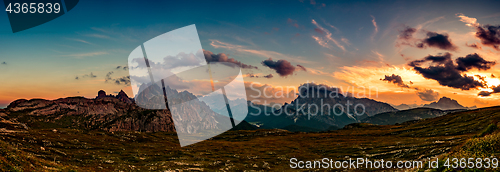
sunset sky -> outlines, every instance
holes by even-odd
[[[24,31],[13,33],[6,13],[0,14],[0,107],[4,107],[14,100],[36,98],[54,99],[71,96],[95,97],[100,89],[112,94],[122,90],[133,96],[130,84],[122,79],[129,75],[127,68],[129,54],[142,43],[161,34],[192,24],[196,25],[201,43],[206,55],[227,56],[245,66],[242,71],[248,86],[252,81],[257,86],[268,85],[279,91],[281,87],[296,87],[308,81],[340,88],[358,95],[393,104],[426,104],[445,96],[457,100],[461,105],[481,107],[499,105],[500,91],[500,1],[462,2],[401,1],[337,2],[314,0],[287,1],[212,2],[204,1],[157,2],[147,1],[82,1],[70,12],[52,21]],[[289,98],[273,101],[278,103],[289,102]],[[369,96],[368,87],[372,92]]]

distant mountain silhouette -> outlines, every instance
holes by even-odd
[[[444,110],[461,109],[467,109],[467,107],[465,107],[459,104],[456,100],[446,97],[441,97],[437,102],[433,102],[429,104],[424,105],[423,107],[433,108],[436,109]]]
[[[404,122],[423,119],[430,118],[432,118],[444,115],[450,113],[460,111],[462,111],[462,109],[449,110],[443,110],[430,108],[420,107],[419,108],[390,112],[381,113],[374,116],[368,117],[362,120],[361,121],[361,122],[366,123],[368,123],[380,125],[391,125]]]
[[[96,99],[90,99],[82,97],[74,97],[62,98],[55,100],[34,99],[28,100],[24,99],[20,99],[10,103],[6,109],[0,109],[0,120],[13,121],[25,124],[30,128],[71,128],[93,130],[118,131],[145,131],[149,132],[164,131],[176,131],[171,114],[170,109],[151,110],[142,108],[136,105],[128,96],[125,92],[121,91],[116,95],[106,95],[106,91],[100,90]],[[175,110],[182,110],[182,116],[177,116],[177,118],[190,119],[202,119],[202,114],[204,120],[198,123],[197,128],[193,128],[193,132],[227,126],[220,126],[219,120],[227,120],[211,110],[206,104],[200,101],[191,101],[190,103],[180,104]],[[171,99],[181,102],[185,99],[192,100],[197,98],[194,95],[186,91],[180,92],[166,87]],[[247,122],[238,127],[244,129],[253,129]],[[189,125],[189,120],[177,125]],[[2,123],[6,125],[7,121]]]

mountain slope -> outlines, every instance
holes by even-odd
[[[285,103],[280,109],[276,110],[269,107],[259,106],[254,105],[249,108],[249,112],[257,111],[261,113],[253,116],[249,115],[246,120],[251,123],[257,123],[261,124],[261,128],[265,128],[270,129],[275,128],[284,129],[285,127],[291,131],[311,131],[311,130],[324,131],[334,128],[341,128],[347,124],[356,123],[365,118],[379,113],[397,111],[397,110],[387,103],[380,102],[366,98],[359,98],[341,95],[339,89],[327,87],[322,85],[308,84],[304,84],[299,87],[300,92],[298,97],[290,103]],[[290,129],[294,127],[296,129]]]
[[[172,118],[171,112],[183,111],[180,113],[175,113],[177,118],[181,119],[177,127],[182,129],[182,125],[190,125],[189,122],[196,122],[196,130],[201,130],[226,127],[216,120],[228,120],[213,112],[205,103],[198,101],[192,101],[177,105],[173,109],[151,110],[142,108],[133,103],[122,90],[117,96],[107,95],[101,90],[95,99],[91,99],[80,97],[72,97],[53,100],[34,99],[30,100],[21,99],[13,102],[5,109],[0,110],[1,117],[7,120],[20,122],[25,124],[31,128],[70,128],[90,130],[121,131],[147,131],[151,132],[164,131],[176,131]],[[194,95],[185,91],[181,92],[168,88],[165,89],[169,92],[169,97],[171,101],[183,102],[196,99]],[[202,121],[190,120],[191,119],[203,119]],[[193,128],[192,132],[196,132]],[[248,126],[242,128],[249,128]]]
[[[458,110],[443,110],[428,108],[415,108],[413,109],[406,110],[391,112],[387,112],[378,114],[374,116],[368,117],[362,120],[361,121],[361,122],[374,124],[381,125],[392,125],[397,123],[401,123],[414,120],[426,119],[427,118],[432,118],[444,115]]]

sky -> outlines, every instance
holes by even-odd
[[[246,86],[258,88],[271,87],[265,91],[274,93],[297,87],[307,82],[312,82],[340,88],[360,97],[366,97],[396,105],[403,104],[426,104],[445,96],[457,100],[461,105],[482,107],[498,105],[500,88],[500,73],[498,40],[500,35],[489,30],[500,32],[499,1],[445,1],[441,2],[423,1],[340,1],[299,0],[295,1],[191,1],[169,2],[143,1],[80,1],[76,7],[62,16],[39,26],[13,34],[6,13],[0,15],[0,108],[15,100],[36,98],[53,99],[71,96],[95,97],[100,89],[110,94],[123,90],[132,97],[133,93],[128,77],[128,56],[139,45],[159,35],[176,29],[195,24],[205,56],[237,63],[241,66]],[[290,102],[294,96],[267,101],[279,103]]]

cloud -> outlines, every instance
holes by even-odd
[[[398,37],[400,39],[406,40],[410,40],[413,39],[413,34],[418,30],[414,28],[412,28],[407,26],[404,30],[400,31],[400,33]]]
[[[78,80],[84,78],[96,78],[97,76],[92,73],[94,72],[89,73],[91,74],[87,74],[80,76],[82,77],[76,76],[75,79]]]
[[[288,18],[287,21],[287,23],[297,28],[299,28],[299,26],[296,20],[294,20],[290,18]]]
[[[324,47],[332,49],[330,48],[332,47],[328,45],[328,42],[333,42],[336,46],[344,51],[345,51],[345,47],[338,42],[337,40],[332,37],[332,33],[328,30],[319,25],[313,18],[312,20],[312,24],[314,24],[317,28],[314,30],[319,33],[324,33],[321,35],[324,35],[324,38],[314,36],[313,34],[312,37],[312,38],[316,40],[318,43],[319,44]],[[319,30],[323,32],[321,32],[317,31]]]
[[[382,81],[386,81],[390,83],[392,82],[393,83],[399,86],[400,87],[409,88],[409,87],[406,83],[405,85],[401,77],[401,76],[393,74],[391,75],[385,75],[385,78],[381,79]]]
[[[441,49],[446,50],[454,51],[458,50],[458,47],[452,44],[447,34],[439,34],[435,32],[427,32],[427,36],[421,43],[417,44],[417,47],[421,48],[425,48],[425,45],[432,47]]]
[[[482,25],[478,23],[476,18],[468,17],[461,13],[456,13],[457,17],[459,17],[462,22],[466,23],[467,26],[476,28],[476,37],[480,39],[482,44],[488,46],[490,46],[498,50],[500,50],[500,25],[498,26],[486,25],[482,26]]]
[[[244,82],[247,96],[247,100],[257,104],[264,104],[273,102],[278,103],[292,102],[297,96],[296,95],[296,87],[294,86],[285,86],[287,87],[279,86],[275,86],[268,84],[262,84],[258,82]]]
[[[478,26],[477,29],[476,33],[476,37],[480,39],[482,44],[488,46],[490,46],[496,49],[496,50],[500,50],[500,24],[499,26],[495,26],[487,25],[485,26]]]
[[[398,42],[396,46],[405,45],[413,47],[421,48],[432,47],[441,49],[445,50],[456,51],[458,50],[458,47],[453,44],[449,38],[450,37],[446,34],[440,34],[435,32],[427,31],[426,33],[426,37],[422,39],[418,39],[413,37],[413,36],[418,30],[418,29],[406,26],[404,29],[399,31],[398,39],[402,42]]]
[[[107,53],[109,52],[100,51],[98,52],[82,53],[75,54],[65,55],[67,56],[79,58],[88,57],[103,55],[109,54]]]
[[[119,69],[128,70],[128,66],[122,66],[124,67],[120,66],[117,66],[116,69],[118,70]]]
[[[316,28],[313,30],[320,34],[324,35],[326,33],[324,31],[318,28]]]
[[[371,14],[372,20],[373,21],[371,21],[374,27],[374,31],[371,37],[372,41],[373,40],[375,36],[378,32],[378,27],[374,16],[372,15]]]
[[[422,91],[417,91],[417,96],[418,94],[419,98],[425,101],[434,101],[438,99],[439,97],[439,93],[434,91],[431,89],[426,89]]]
[[[474,54],[470,54],[465,57],[460,57],[456,59],[457,65],[458,63],[457,69],[462,71],[466,71],[470,69],[475,68],[479,70],[487,70],[489,69],[497,63],[493,61],[487,61],[485,60],[477,54],[475,52]]]
[[[0,63],[3,65],[7,65],[7,63],[5,62]]]
[[[123,85],[121,84],[126,85],[130,85],[130,76],[125,76],[120,78],[114,79],[114,83],[118,85]]]
[[[498,86],[493,86],[491,89],[494,91],[483,91],[479,92],[478,96],[486,97],[491,95],[492,94],[496,93],[500,93],[500,85],[496,85]]]
[[[110,37],[106,35],[98,34],[87,34],[84,36],[99,38],[106,39],[110,39]]]
[[[474,68],[481,70],[486,70],[496,63],[484,60],[483,58],[476,54],[470,54],[465,57],[461,57],[456,60],[457,64],[455,64],[451,58],[451,53],[447,53],[443,55],[434,56],[430,55],[421,60],[411,61],[408,65],[412,67],[416,72],[420,74],[424,77],[428,79],[432,79],[437,81],[440,85],[459,89],[464,90],[474,89],[480,87],[484,87],[486,83],[475,80],[472,76],[468,76],[462,73]],[[432,63],[427,67],[422,67],[422,63],[428,62]]]
[[[314,62],[308,60],[304,60],[305,58],[306,57],[299,56],[287,55],[277,52],[273,51],[261,50],[252,49],[245,46],[232,44],[224,42],[217,40],[210,40],[212,44],[209,44],[215,48],[222,48],[239,52],[252,54],[255,55],[267,58],[274,58],[287,59],[288,61],[292,61],[303,64],[305,63],[309,64]]]
[[[306,69],[302,66],[300,65],[294,66],[289,62],[285,60],[283,60],[273,61],[270,57],[269,59],[262,61],[262,64],[276,71],[280,76],[284,77],[292,74],[296,71],[298,70],[302,70],[306,71]]]
[[[252,78],[256,77],[254,78],[257,78],[260,76],[253,74],[247,74],[248,77]]]
[[[311,95],[307,93],[315,93],[314,96],[318,96],[322,94],[320,92],[326,93],[326,95],[330,95],[331,92],[335,93],[331,96],[335,96],[342,95],[342,91],[340,88],[334,87],[329,86],[324,84],[308,83],[303,83],[305,84],[301,84],[298,88],[298,94],[301,96]]]
[[[310,0],[310,4],[313,5],[317,4],[316,3],[316,1],[314,0]]]
[[[227,62],[236,64],[242,68],[253,69],[258,69],[256,66],[248,65],[236,60],[233,58],[229,58],[228,55],[227,55],[223,53],[215,54],[210,51],[207,50],[203,50],[204,55],[207,62]]]
[[[111,80],[112,80],[111,75],[115,72],[112,71],[108,72],[105,76],[105,82],[107,82]]]
[[[457,13],[456,16],[460,18],[460,21],[465,22],[467,26],[471,27],[475,27],[479,26],[479,23],[477,23],[477,19],[476,18],[472,18],[464,15],[465,14],[459,13]]]
[[[266,78],[273,78],[273,75],[271,74],[269,74],[262,77]]]
[[[467,44],[467,42],[465,45],[472,48],[481,49],[481,47],[475,43],[471,44]]]
[[[262,77],[266,78],[270,79],[268,78],[273,78],[273,75],[271,74],[266,75],[262,76],[261,76],[254,74],[247,74],[246,77],[254,78],[258,78]]]
[[[341,41],[345,43],[345,44],[349,46],[350,45],[351,45],[350,41],[346,38],[341,38]]]
[[[296,69],[299,70],[307,71],[307,69],[303,66],[301,65],[297,65],[298,68]]]

